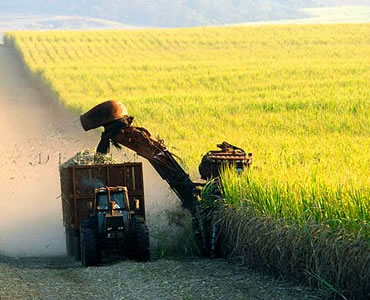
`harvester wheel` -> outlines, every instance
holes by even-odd
[[[81,222],[80,232],[81,258],[82,265],[86,267],[97,265],[98,261],[98,244],[96,231],[94,221],[91,217]]]
[[[149,232],[148,228],[146,224],[142,222],[137,222],[136,225],[136,247],[137,245],[136,254],[136,260],[138,261],[147,262],[145,261],[150,261],[150,249]]]

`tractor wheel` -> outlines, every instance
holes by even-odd
[[[131,220],[130,221],[128,230],[126,234],[126,242],[125,251],[126,251],[125,255],[126,255],[128,259],[132,260],[136,258],[137,245],[136,238],[136,216],[132,216]]]
[[[150,247],[149,236],[149,232],[148,228],[146,224],[142,222],[137,222],[136,225],[136,260],[138,261],[147,262],[145,261],[150,261]]]
[[[125,255],[126,255],[128,259],[135,259],[136,257],[136,236],[135,232],[128,232],[127,234],[126,247],[126,251]]]
[[[97,231],[96,231],[94,219],[89,218],[81,222],[80,231],[81,258],[82,265],[86,267],[93,266],[98,263],[98,248]]]

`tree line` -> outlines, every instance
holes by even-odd
[[[211,25],[217,25],[244,22],[257,21],[263,21],[304,17],[304,13],[299,10],[302,8],[317,6],[316,0],[154,0],[107,0],[103,1],[97,0],[35,0],[31,1],[25,0],[0,0],[0,14],[14,13],[29,14],[74,15],[96,17],[117,21],[122,23],[143,26],[166,27],[177,27]]]

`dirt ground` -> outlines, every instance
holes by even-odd
[[[98,267],[82,268],[78,262],[68,258],[24,258],[18,259],[0,258],[0,299],[190,299],[304,299],[318,299],[310,291],[285,282],[278,282],[267,276],[258,275],[242,266],[222,260],[191,259],[185,260],[168,260],[164,259],[149,263],[139,263],[130,261],[112,262]]]
[[[0,200],[0,299],[213,299],[316,299],[310,291],[288,283],[281,283],[269,277],[254,273],[243,267],[221,260],[190,259],[186,260],[168,260],[164,259],[145,264],[127,261],[115,262],[92,268],[82,268],[79,262],[65,256],[65,240],[62,219],[58,167],[60,159],[63,161],[82,149],[95,147],[99,139],[98,132],[83,132],[77,116],[68,112],[30,80],[22,65],[12,50],[0,44],[0,181],[2,185]],[[146,193],[149,226],[153,228],[163,212],[163,206],[172,205],[172,209],[178,209],[179,204],[165,183],[146,162],[143,170],[146,174],[144,178]]]

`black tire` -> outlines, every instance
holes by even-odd
[[[73,233],[70,232],[70,230],[66,229],[65,233],[66,239],[66,247],[67,255],[71,257],[75,256],[74,255],[73,248]]]
[[[73,242],[74,252],[74,256],[76,261],[80,261],[81,259],[81,249],[80,236],[80,232],[79,232],[74,235],[73,238]]]
[[[148,228],[146,224],[142,222],[136,222],[136,260],[138,261],[145,262],[150,261],[150,249],[149,232]]]
[[[135,232],[131,232],[131,231],[127,233],[126,248],[126,252],[125,254],[129,260],[130,258],[131,260],[136,259],[136,236]]]
[[[136,237],[136,216],[132,216],[130,221],[128,230],[126,234],[125,249],[125,254],[127,257],[127,258],[131,260],[136,259],[136,250],[137,246]]]
[[[97,265],[99,258],[97,230],[96,229],[95,222],[96,222],[95,218],[89,218],[81,222],[80,231],[80,235],[81,261],[83,266],[87,267]]]

